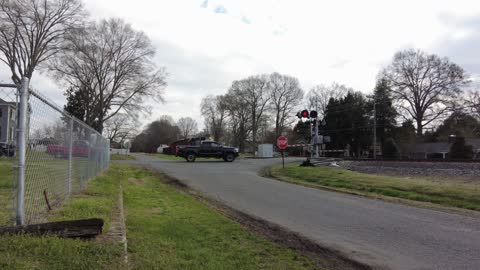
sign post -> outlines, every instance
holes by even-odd
[[[283,168],[285,168],[284,157],[284,151],[288,146],[288,139],[284,136],[280,136],[277,140],[277,147],[281,150],[282,156],[282,164]]]

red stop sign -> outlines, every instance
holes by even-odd
[[[277,147],[282,150],[286,149],[288,146],[288,139],[284,136],[280,136],[277,140]]]

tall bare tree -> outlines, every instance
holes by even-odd
[[[166,86],[166,74],[164,69],[158,69],[152,61],[155,54],[155,50],[150,40],[144,33],[135,30],[121,19],[110,19],[96,23],[92,23],[86,28],[69,35],[67,41],[67,47],[62,52],[59,58],[50,65],[50,70],[54,71],[55,77],[72,87],[80,96],[90,98],[88,105],[93,113],[92,123],[87,122],[100,132],[103,130],[104,122],[113,117],[118,113],[122,111],[135,115],[141,112],[148,111],[149,107],[144,104],[147,98],[154,101],[162,101],[163,93]]]
[[[140,126],[140,123],[137,118],[136,118],[124,113],[120,113],[105,121],[104,133],[107,138],[112,142],[116,142],[122,145],[129,139],[133,139],[133,138],[139,130]]]
[[[202,99],[201,106],[201,113],[205,120],[205,124],[210,134],[214,139],[216,141],[221,141],[224,131],[227,106],[224,100],[224,96],[219,95],[219,96],[208,95]]]
[[[275,135],[276,137],[280,136],[282,132],[287,125],[292,124],[291,120],[295,109],[299,105],[303,99],[304,93],[300,86],[298,79],[293,77],[276,73],[274,73],[269,76],[270,100],[271,105],[270,106],[274,116],[275,122]]]
[[[232,85],[230,90],[230,94],[235,95],[244,102],[250,112],[252,144],[255,146],[257,142],[257,136],[259,125],[264,114],[267,110],[267,106],[270,100],[271,96],[269,92],[270,90],[268,86],[269,79],[267,75],[259,75],[255,76],[252,76],[242,80],[234,81]]]
[[[421,136],[423,132],[424,127],[443,116],[450,110],[461,92],[461,88],[468,83],[468,78],[463,69],[459,66],[451,62],[446,58],[442,58],[433,54],[428,54],[419,50],[410,49],[396,53],[391,64],[381,72],[381,76],[387,81],[392,93],[392,97],[397,100],[398,104],[403,111],[416,122],[416,127],[417,135]]]
[[[198,125],[196,121],[190,117],[183,117],[178,120],[177,125],[179,127],[181,134],[182,138],[185,139],[193,135],[198,132]]]
[[[317,111],[320,116],[324,117],[326,113],[326,109],[331,98],[338,99],[342,98],[350,91],[354,91],[353,89],[337,83],[333,82],[330,86],[322,85],[318,85],[312,88],[307,94],[306,100],[308,108],[312,109]]]
[[[34,72],[37,67],[51,58],[61,50],[67,33],[72,30],[76,29],[81,25],[85,15],[83,11],[82,5],[79,0],[0,0],[0,60],[8,66],[11,72],[12,82],[19,84],[23,76],[31,79]]]
[[[171,116],[161,116],[160,119],[153,122],[147,125],[145,129],[138,135],[135,138],[132,142],[132,151],[137,152],[137,151],[144,152],[153,153],[157,152],[158,147],[163,144],[170,144],[175,141],[179,139],[180,133],[179,129],[171,120]]]
[[[232,134],[232,141],[235,146],[238,146],[240,152],[245,152],[246,145],[246,141],[252,130],[251,125],[252,121],[251,120],[252,115],[249,107],[246,100],[239,95],[232,87],[224,98],[226,104],[228,104],[226,108],[228,124]]]
[[[480,119],[480,90],[473,90],[468,92],[464,102],[468,111],[473,112],[478,119]]]

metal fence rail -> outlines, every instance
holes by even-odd
[[[9,177],[14,180],[8,187],[11,195],[2,200],[1,193],[2,186],[0,177],[0,219],[3,213],[10,212],[11,222],[18,224],[31,224],[46,221],[49,210],[61,205],[73,194],[80,192],[91,178],[95,177],[108,167],[109,161],[109,141],[83,122],[71,116],[39,93],[33,90],[27,91],[28,81],[24,81],[24,88],[20,87],[18,93],[15,88],[15,102],[11,106],[13,113],[3,125],[15,126],[14,138],[7,146],[10,150],[10,157],[0,157],[0,167],[3,159],[4,166],[11,165],[14,169]],[[4,96],[12,96],[1,93],[9,93],[12,89],[0,88],[0,99]],[[11,206],[5,205],[9,200]]]

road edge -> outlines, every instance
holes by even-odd
[[[319,266],[329,269],[363,269],[367,270],[374,269],[385,269],[384,267],[372,266],[352,259],[342,252],[334,249],[323,246],[298,233],[292,231],[288,229],[245,212],[240,211],[233,208],[218,200],[211,198],[192,188],[180,180],[148,165],[140,165],[162,179],[165,179],[164,183],[173,187],[179,191],[189,195],[206,206],[220,213],[231,220],[236,222],[245,228],[251,233],[262,236],[271,241],[283,247],[295,250],[311,259]]]

